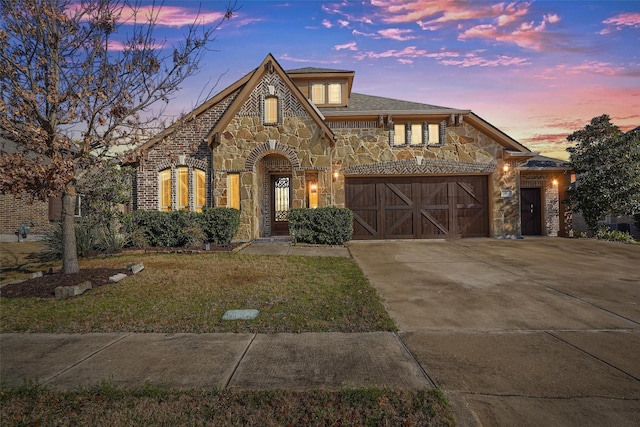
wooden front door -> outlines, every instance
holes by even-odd
[[[487,176],[456,176],[454,177],[398,177],[376,178],[348,178],[346,185],[346,205],[353,211],[354,217],[353,239],[385,239],[475,237],[487,237],[488,231]]]
[[[541,193],[540,188],[521,188],[520,192],[521,196],[521,229],[522,235],[542,235],[542,224]]]
[[[271,175],[270,184],[270,200],[271,222],[271,235],[276,236],[289,235],[288,215],[290,207],[291,195],[291,188],[292,178],[291,174],[279,174],[275,175]]]

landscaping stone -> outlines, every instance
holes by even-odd
[[[238,309],[234,310],[230,310],[226,311],[222,317],[222,320],[251,320],[256,318],[259,314],[259,310],[253,309]]]
[[[132,272],[132,274],[136,274],[144,270],[144,266],[143,263],[133,263],[128,266],[128,270]]]
[[[77,285],[71,286],[60,286],[55,289],[55,294],[56,298],[72,297],[83,294],[86,290],[92,289],[92,283],[88,280]]]
[[[123,273],[119,273],[109,278],[109,281],[113,283],[116,283],[127,277],[127,275]]]
[[[43,272],[41,271],[37,272],[35,272],[30,274],[29,278],[32,279],[38,278],[43,276]]]

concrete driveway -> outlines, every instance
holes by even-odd
[[[458,425],[535,426],[640,426],[640,246],[583,239],[528,238],[521,240],[485,239],[353,242],[349,244],[351,253],[382,297],[388,311],[399,327],[401,338],[433,381],[445,391],[453,405]]]

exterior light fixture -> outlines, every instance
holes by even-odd
[[[338,177],[339,177],[339,175],[337,171],[334,171],[333,176],[333,180],[334,182],[337,181]]]
[[[509,164],[505,163],[503,166],[502,170],[505,174],[509,172],[510,171],[510,167]]]
[[[552,183],[554,187],[557,187],[558,185],[558,181],[557,179],[553,179]]]

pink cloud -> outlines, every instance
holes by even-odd
[[[329,20],[325,19],[322,21],[322,25],[326,28],[332,28],[333,26],[333,25]]]
[[[151,17],[155,17],[157,21],[157,25],[172,27],[179,27],[192,25],[194,22],[200,25],[220,22],[224,17],[224,12],[203,12],[193,8],[189,8],[172,6],[155,7],[151,5],[147,5],[136,8],[127,6],[122,8],[121,17],[122,21],[127,22],[133,22],[141,18],[145,21]]]
[[[379,30],[378,33],[384,38],[386,38],[401,41],[411,40],[417,37],[410,35],[413,31],[408,29],[388,28],[390,29]]]
[[[484,58],[473,55],[457,59],[439,59],[438,62],[444,65],[449,66],[470,67],[474,66],[483,67],[512,66],[517,66],[530,64],[530,62],[527,58],[512,57],[504,55],[500,55],[494,58]]]
[[[603,21],[603,23],[609,27],[599,32],[602,34],[606,34],[612,31],[612,29],[618,30],[622,30],[624,28],[640,28],[640,13],[636,12],[628,12],[630,13],[625,13],[614,16]]]
[[[377,52],[369,51],[360,53],[354,56],[358,60],[369,59],[392,58],[396,58],[400,62],[406,64],[412,63],[415,58],[421,57],[427,54],[426,50],[417,49],[415,46],[410,46],[401,50],[397,50],[393,49],[382,52]]]
[[[505,43],[514,44],[519,46],[537,51],[541,51],[547,43],[549,36],[544,32],[548,23],[559,21],[556,15],[551,16],[545,16],[541,22],[536,26],[533,22],[524,22],[516,29],[512,31],[501,29],[498,25],[490,24],[480,24],[470,28],[459,35],[459,40],[465,40],[473,38],[477,38],[494,40]]]
[[[334,48],[336,50],[341,50],[348,49],[346,50],[356,51],[358,50],[356,42],[355,42],[344,43],[346,44],[335,45]]]

